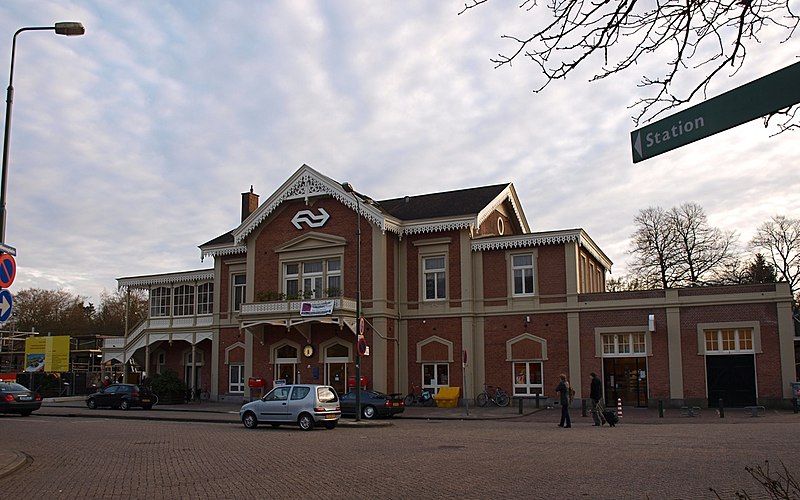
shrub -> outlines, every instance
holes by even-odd
[[[166,371],[153,377],[150,381],[149,385],[151,389],[159,397],[159,401],[162,405],[166,402],[176,403],[180,403],[184,402],[188,389],[187,385],[182,381],[174,371],[166,370]]]

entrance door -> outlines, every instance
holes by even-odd
[[[756,391],[754,355],[749,354],[741,355],[707,355],[706,360],[709,407],[717,407],[719,398],[723,400],[724,406],[739,407],[756,405]]]
[[[604,359],[604,373],[606,405],[615,406],[619,398],[624,405],[634,405],[638,407],[646,407],[648,402],[647,393],[647,370],[645,357],[610,357]]]
[[[327,384],[331,386],[336,390],[338,394],[345,394],[346,390],[347,372],[347,363],[342,363],[332,362],[330,363],[326,363],[326,369],[327,371],[326,376]]]

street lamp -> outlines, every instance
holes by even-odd
[[[356,421],[360,421],[361,417],[361,387],[360,354],[358,348],[358,338],[361,319],[361,272],[360,268],[361,258],[361,215],[360,202],[370,205],[374,205],[374,200],[355,191],[350,183],[345,182],[341,185],[345,192],[350,193],[356,201],[357,209],[357,257],[356,266],[357,280],[356,303],[356,330],[355,369],[355,374],[356,414]]]
[[[7,103],[6,107],[2,165],[2,171],[0,183],[0,244],[5,244],[6,214],[6,193],[10,134],[11,114],[13,99],[13,79],[16,41],[19,34],[24,31],[42,31],[46,30],[55,31],[56,34],[68,36],[77,36],[82,35],[86,32],[83,26],[80,22],[57,22],[54,26],[42,27],[24,27],[17,30],[13,36],[11,58],[9,85],[7,89]]]

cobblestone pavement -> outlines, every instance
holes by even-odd
[[[693,420],[693,425],[670,423],[597,428],[578,416],[572,429],[557,428],[554,422],[523,420],[460,421],[397,420],[392,427],[305,432],[291,428],[246,430],[240,425],[47,416],[30,417],[0,416],[0,450],[30,454],[33,462],[0,480],[3,498],[293,498],[431,498],[438,497],[479,498],[713,498],[708,488],[713,485],[729,499],[737,488],[761,494],[743,467],[769,460],[776,465],[780,459],[795,471],[800,471],[800,458],[793,445],[800,440],[798,420],[741,419],[725,422]]]

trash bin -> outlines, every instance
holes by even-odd
[[[437,407],[442,408],[454,408],[457,406],[460,392],[460,387],[441,387],[436,395],[433,396]]]

